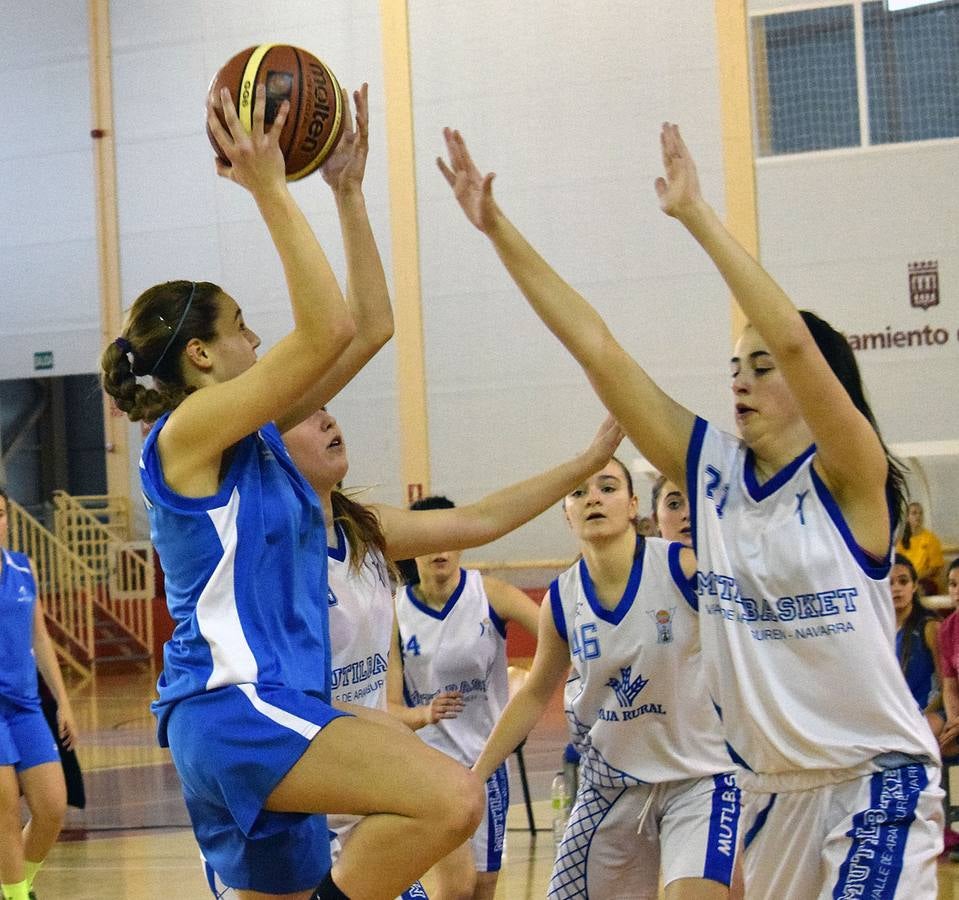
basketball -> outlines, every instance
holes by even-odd
[[[342,93],[336,77],[328,67],[311,53],[293,46],[280,44],[263,44],[246,49],[234,56],[216,73],[209,87],[209,98],[218,100],[221,87],[229,89],[240,120],[247,131],[251,131],[256,85],[264,84],[266,91],[265,124],[272,124],[282,101],[289,100],[290,110],[280,136],[280,146],[285,160],[287,181],[296,181],[314,172],[335,147],[342,133],[344,118]],[[228,165],[228,161],[207,126],[207,134],[219,158]],[[218,109],[219,120],[226,125]]]

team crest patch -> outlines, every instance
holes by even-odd
[[[651,610],[647,610],[647,614],[656,622],[657,630],[657,643],[662,644],[672,643],[673,639],[672,626],[672,618],[676,608],[675,606],[668,609]]]

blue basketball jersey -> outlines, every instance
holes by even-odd
[[[164,669],[158,684],[159,699],[153,706],[158,717],[160,742],[165,744],[165,720],[171,706],[183,698],[227,685],[254,684],[295,688],[329,700],[330,668],[326,550],[322,510],[314,492],[293,465],[275,425],[271,423],[236,443],[228,471],[215,495],[190,499],[171,490],[164,480],[156,440],[168,416],[162,416],[145,441],[140,463],[141,483],[151,525],[151,535],[165,575],[167,602],[176,626],[164,649]]]
[[[3,549],[3,565],[0,574],[0,687],[0,696],[7,699],[32,704],[39,703],[39,698],[33,645],[36,589],[28,557],[22,554]]]

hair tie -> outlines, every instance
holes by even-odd
[[[152,377],[175,340],[190,309],[196,291],[197,283],[191,281],[191,289],[184,308],[176,325],[171,334],[170,338],[148,374]],[[166,323],[162,316],[157,316],[165,325]]]
[[[133,350],[132,346],[128,339],[121,336],[115,339],[114,343],[123,354],[131,354]]]

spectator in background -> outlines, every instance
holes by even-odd
[[[896,650],[899,663],[911,693],[926,717],[934,734],[938,737],[944,727],[941,709],[939,647],[940,620],[920,603],[919,585],[915,568],[905,556],[897,553],[890,574],[891,593],[896,617]]]
[[[939,647],[942,681],[942,695],[946,721],[939,738],[944,757],[959,754],[959,747],[954,740],[959,733],[959,679],[956,674],[959,669],[959,614],[952,612],[943,623],[939,631]],[[959,557],[949,567],[947,575],[948,593],[953,603],[959,605]]]
[[[920,503],[913,501],[908,504],[907,519],[901,538],[896,548],[897,553],[907,557],[914,567],[919,579],[919,584],[925,595],[934,595],[942,593],[941,578],[944,562],[941,542],[938,536],[924,527],[924,510]]]

